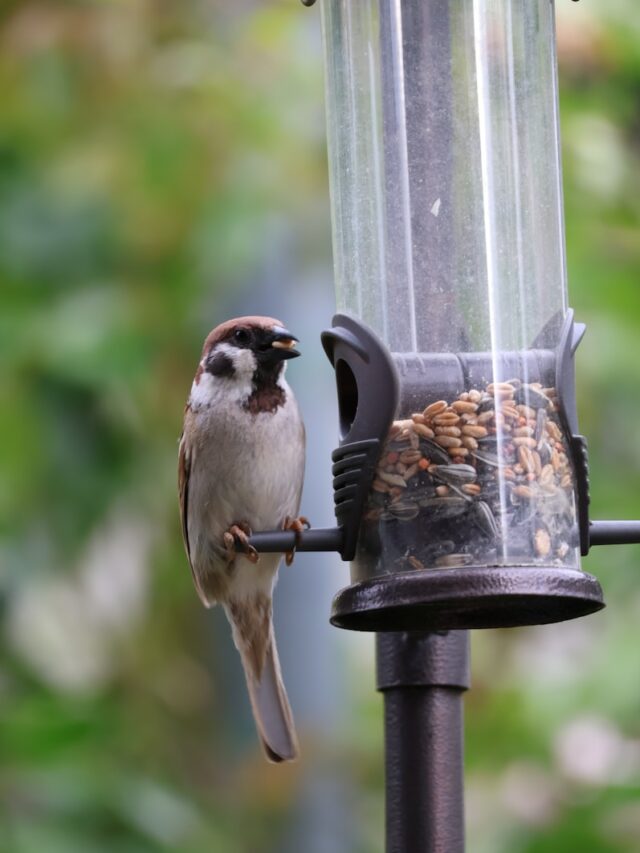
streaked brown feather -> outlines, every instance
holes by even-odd
[[[178,467],[178,482],[179,502],[183,540],[194,583],[201,598],[205,601],[192,560],[190,549],[188,530],[188,514],[189,482],[192,462],[190,449],[187,437],[187,420],[190,414],[190,408],[188,403],[185,407],[185,421],[179,444]]]
[[[185,407],[185,413],[183,431],[180,439],[178,459],[178,488],[182,533],[186,552],[195,588],[203,604],[208,607],[226,598],[229,581],[228,575],[207,569],[203,565],[200,572],[196,571],[190,545],[188,529],[189,513],[189,484],[194,462],[195,446],[189,438],[193,432],[191,408],[188,403]]]

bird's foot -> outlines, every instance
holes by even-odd
[[[227,531],[223,534],[223,539],[228,563],[232,562],[238,553],[240,553],[254,564],[258,562],[259,558],[259,554],[255,548],[249,543],[249,537],[251,534],[251,529],[246,522],[239,522],[231,525]]]
[[[286,516],[283,523],[282,529],[294,531],[295,535],[295,544],[293,549],[285,553],[285,562],[287,566],[291,565],[294,559],[295,551],[299,541],[299,536],[302,531],[311,527],[309,520],[305,517],[301,516],[294,518]]]

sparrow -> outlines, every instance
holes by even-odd
[[[205,607],[221,604],[231,625],[233,639],[241,657],[257,730],[267,758],[272,762],[291,761],[297,756],[297,741],[290,705],[284,688],[272,624],[272,595],[282,554],[258,554],[247,541],[252,531],[279,529],[299,531],[309,522],[298,514],[305,467],[305,430],[293,392],[284,377],[287,361],[301,354],[294,348],[297,340],[278,319],[251,315],[229,320],[214,328],[206,338],[185,409],[183,430],[179,444],[178,489],[184,542],[196,589]]]

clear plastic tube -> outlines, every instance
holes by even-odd
[[[394,354],[401,378],[401,409],[380,464],[369,507],[370,536],[364,535],[359,558],[363,573],[456,564],[577,566],[574,478],[555,387],[556,352],[567,307],[557,101],[554,8],[551,0],[322,0],[335,273],[338,309],[358,316],[378,332]]]
[[[557,314],[567,311],[558,128],[553,4],[546,0],[445,0],[410,3],[393,0],[323,0],[323,24],[326,53],[328,134],[336,281],[338,307],[360,315],[397,352],[527,349]]]

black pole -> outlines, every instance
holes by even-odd
[[[635,544],[640,543],[640,521],[623,521],[594,521],[590,523],[589,532],[589,546],[617,544]]]
[[[383,692],[385,709],[386,853],[464,853],[463,742],[463,693],[470,685],[469,662],[469,640],[468,631],[434,632],[377,633],[377,689]]]

